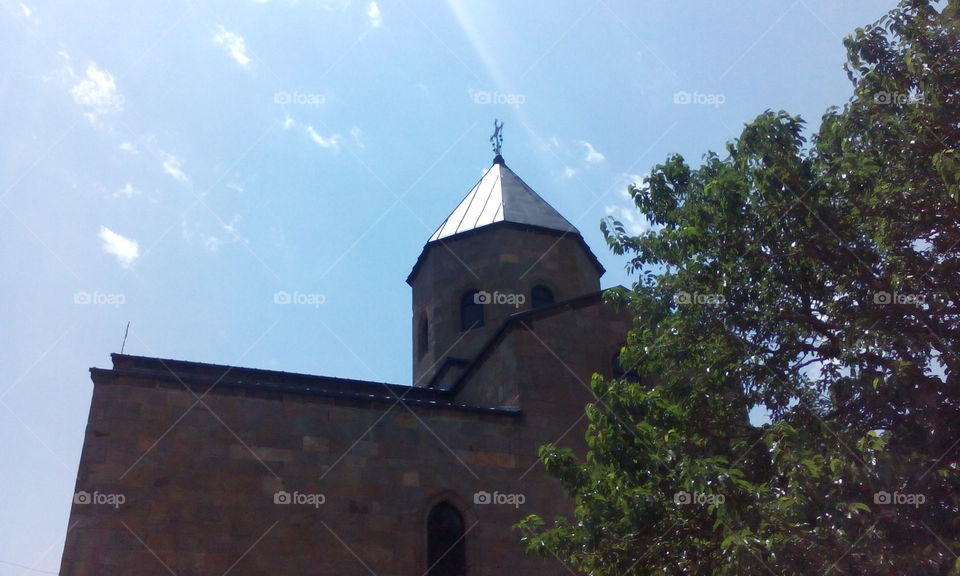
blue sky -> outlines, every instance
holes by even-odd
[[[0,208],[0,285],[4,337],[0,352],[0,447],[4,461],[0,484],[0,576],[57,572],[92,389],[87,368],[108,366],[130,321],[126,353],[401,383],[410,383],[410,291],[404,282],[424,243],[490,164],[493,118],[505,121],[503,153],[510,167],[578,228],[607,269],[604,286],[630,283],[621,259],[607,251],[597,225],[609,213],[641,226],[625,195],[626,186],[675,151],[696,164],[707,150],[717,150],[765,108],[801,114],[814,130],[827,106],[844,104],[852,91],[843,71],[842,37],[893,8],[893,2],[785,1],[524,2],[285,0],[129,3],[0,1]],[[276,304],[276,293],[298,294],[301,304]]]

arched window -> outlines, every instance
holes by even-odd
[[[428,341],[429,333],[429,329],[427,316],[424,314],[421,319],[418,329],[417,340],[417,344],[418,356],[422,358],[427,353],[429,340]]]
[[[442,502],[433,507],[428,516],[427,523],[427,544],[428,576],[464,576],[466,572],[466,562],[465,527],[463,517],[455,507],[446,502]]]
[[[537,285],[532,288],[531,293],[531,304],[534,309],[549,305],[554,303],[554,297],[552,291],[548,288],[542,285]]]
[[[484,326],[484,306],[485,302],[481,300],[481,292],[477,290],[472,290],[465,293],[462,298],[460,303],[461,319],[461,330],[467,330]]]

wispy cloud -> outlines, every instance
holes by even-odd
[[[164,153],[164,160],[162,164],[163,170],[174,179],[180,182],[185,183],[189,182],[189,178],[182,169],[181,161],[173,155]]]
[[[133,186],[131,183],[126,183],[124,187],[119,190],[115,192],[111,195],[115,198],[123,197],[128,199],[141,194],[141,191]]]
[[[102,247],[104,251],[116,257],[121,265],[125,268],[132,266],[135,261],[139,258],[139,247],[137,242],[114,232],[108,228],[101,226],[98,235],[100,239],[103,243]]]
[[[368,8],[366,13],[372,27],[379,28],[382,24],[382,17],[380,9],[376,1],[374,1],[369,3]]]
[[[217,230],[203,229],[195,223],[189,223],[184,216],[180,218],[180,233],[182,241],[193,246],[196,239],[196,245],[201,245],[209,252],[216,253],[224,246],[232,244],[248,244],[248,240],[240,231],[240,225],[243,219],[239,214],[235,214],[228,224],[222,222]]]
[[[81,80],[71,87],[70,92],[77,104],[87,107],[88,111],[85,115],[92,123],[96,124],[102,115],[112,112],[118,112],[123,109],[124,99],[123,95],[118,93],[115,79],[113,75],[97,66],[93,61],[87,67],[85,75]]]
[[[590,142],[585,141],[581,140],[580,143],[582,145],[586,148],[586,152],[584,159],[587,163],[596,164],[603,162],[605,158],[603,154],[597,151]]]
[[[119,149],[127,153],[135,155],[139,153],[138,148],[132,142],[126,141],[119,145]]]
[[[627,232],[633,235],[639,235],[652,229],[650,223],[639,211],[628,189],[630,183],[639,186],[645,176],[634,174],[623,174],[617,186],[617,194],[624,203],[615,205],[605,205],[605,213],[622,223]]]
[[[306,130],[309,137],[318,145],[323,148],[333,150],[339,152],[339,148],[340,134],[334,134],[329,137],[325,137],[317,133],[313,126],[307,125]]]
[[[27,5],[22,2],[18,5],[20,5],[21,10],[25,17],[29,18],[28,19],[32,17],[33,13],[33,11]]]
[[[295,128],[302,129],[313,142],[322,148],[334,151],[339,152],[342,138],[339,132],[326,137],[322,135],[311,125],[300,123],[298,122],[288,114],[285,114],[284,120],[282,126],[284,130],[289,130]],[[355,127],[351,129],[351,135],[358,147],[362,148],[364,147],[361,139],[362,133],[359,128]]]
[[[229,56],[242,66],[246,67],[251,61],[246,52],[246,46],[244,38],[239,34],[225,29],[221,24],[213,39],[216,43],[223,46]]]
[[[362,138],[363,134],[362,130],[358,127],[352,127],[350,131],[351,136],[355,146],[360,149],[364,149],[365,145]]]

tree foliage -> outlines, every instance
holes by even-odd
[[[695,170],[681,156],[671,156],[630,192],[652,229],[632,237],[618,221],[606,220],[601,227],[613,252],[629,257],[628,269],[639,277],[631,290],[611,290],[610,299],[637,318],[620,360],[641,378],[591,382],[599,401],[589,406],[588,453],[583,461],[555,446],[542,447],[543,462],[575,499],[574,517],[545,521],[532,515],[518,525],[527,549],[591,574],[957,574],[960,540],[960,200],[960,1],[907,0],[875,24],[857,30],[845,40],[854,95],[842,109],[828,109],[818,132],[807,143],[801,118],[770,110],[754,119],[727,148],[725,158],[710,152]],[[768,411],[768,423],[751,425],[747,413],[758,406]]]

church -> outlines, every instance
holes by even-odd
[[[406,281],[412,289],[412,386],[113,353],[111,368],[91,368],[93,392],[60,572],[61,576],[152,575],[434,575],[571,574],[559,560],[546,562],[524,553],[514,524],[532,512],[548,519],[572,513],[572,501],[538,459],[538,447],[551,442],[584,453],[585,405],[595,400],[588,384],[593,373],[619,377],[617,357],[631,320],[604,303],[599,281],[605,271],[577,229],[508,167],[495,141],[493,164],[426,242]]]

